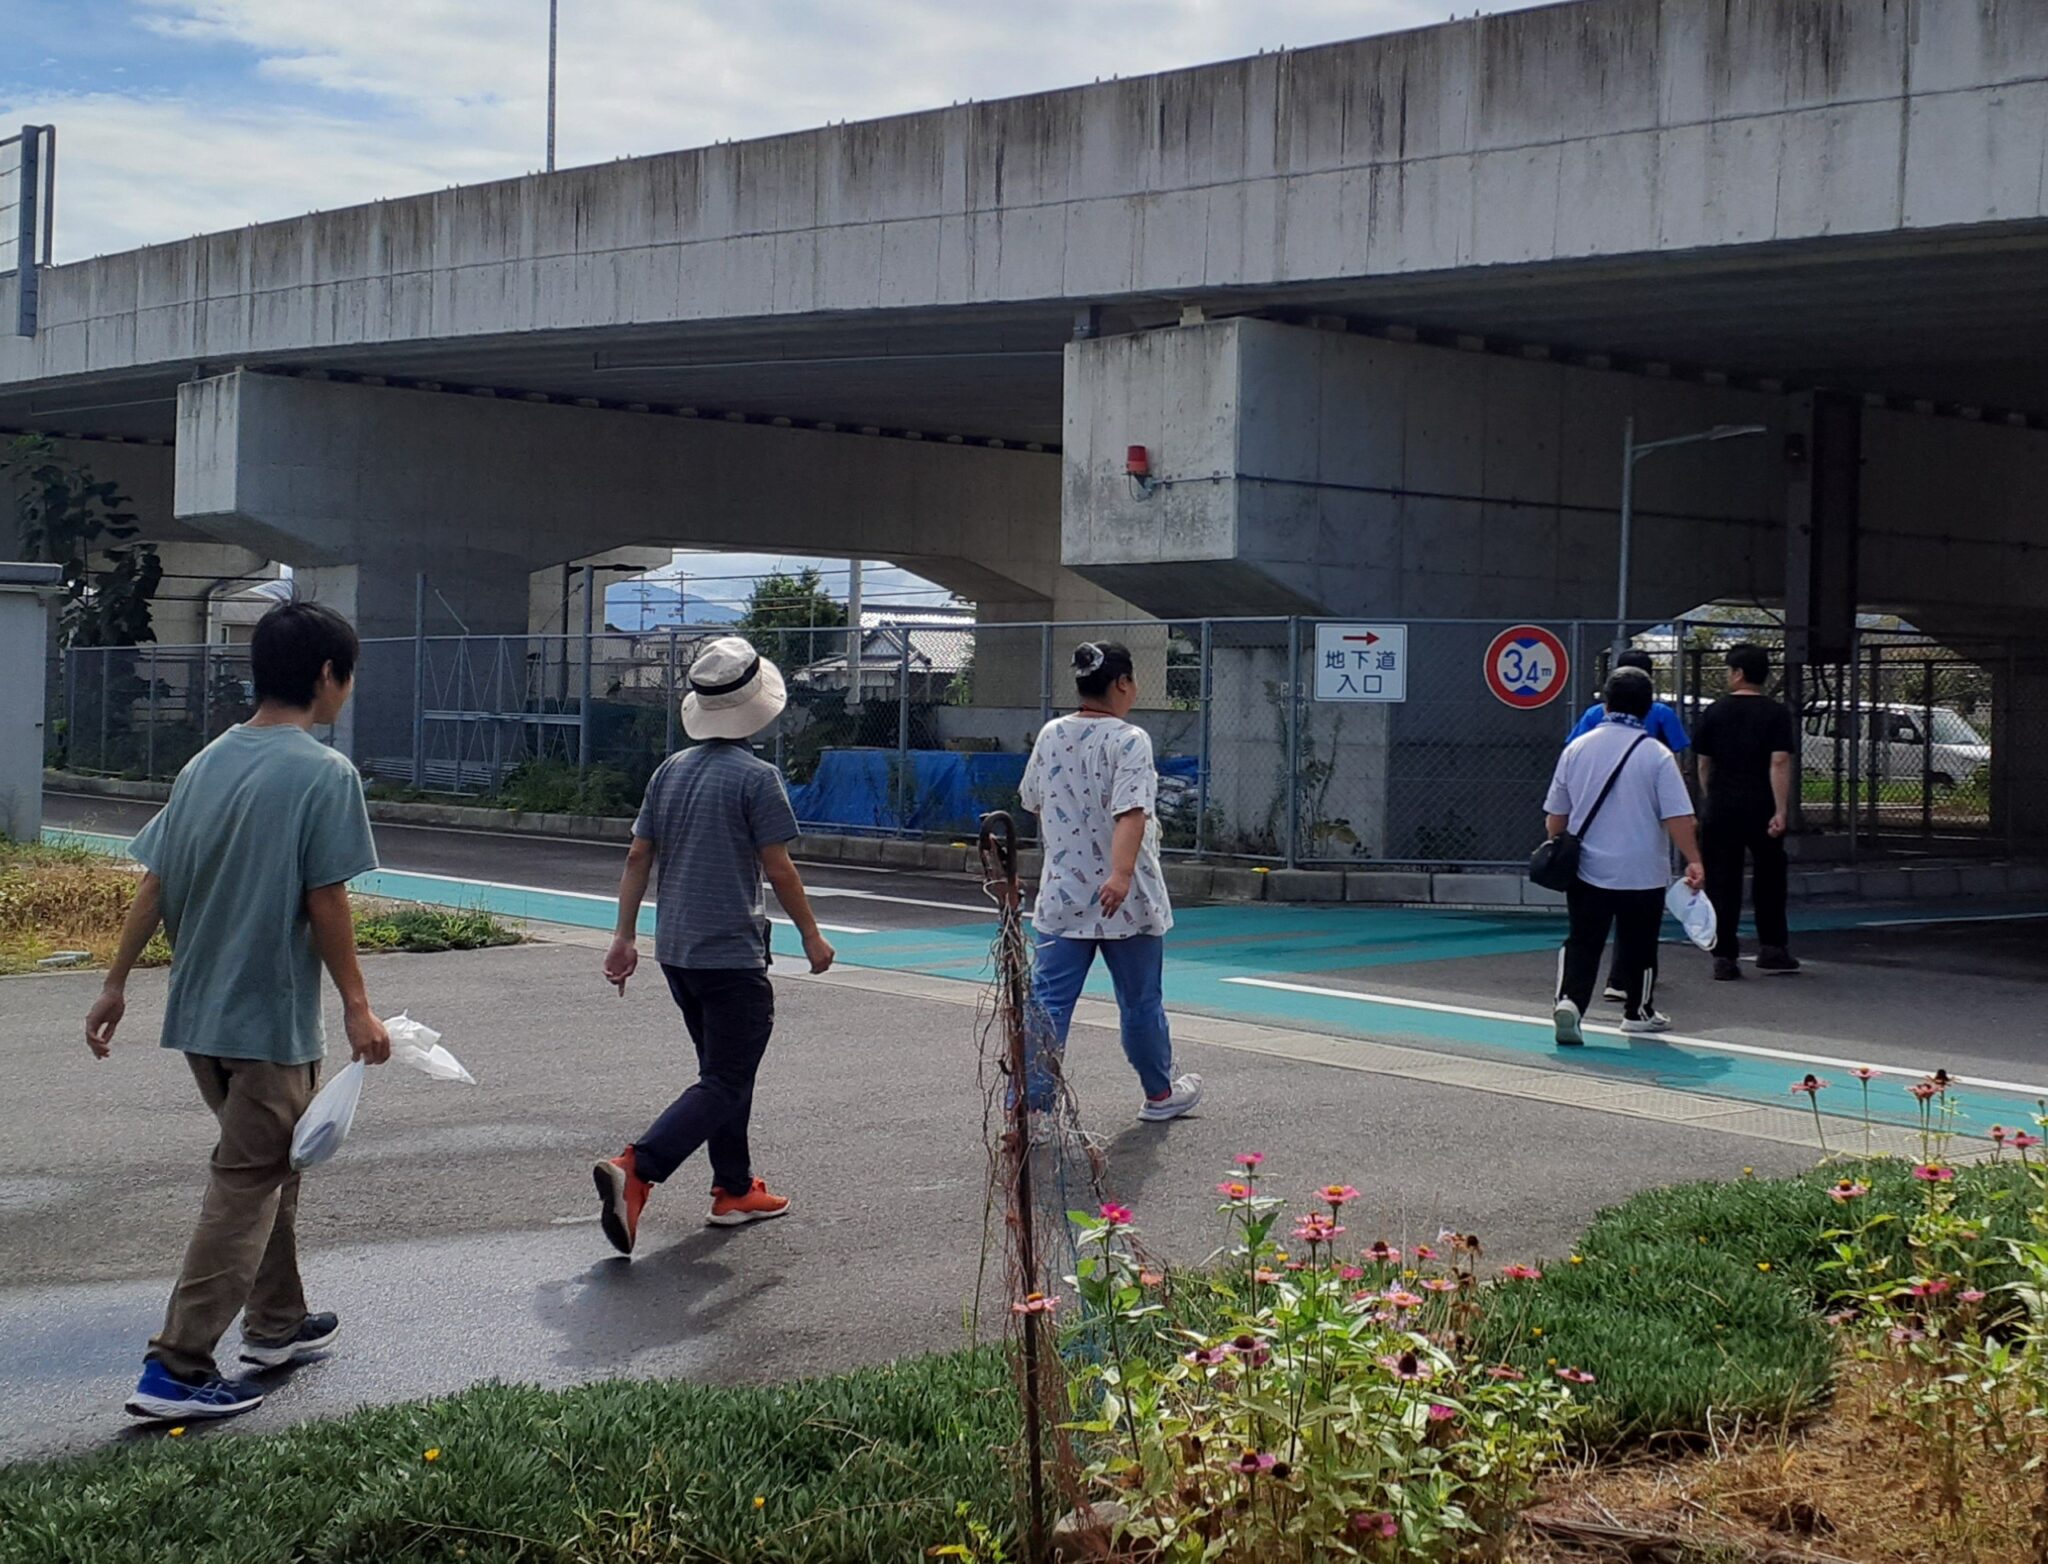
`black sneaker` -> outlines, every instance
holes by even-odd
[[[1740,980],[1744,975],[1736,958],[1718,957],[1714,959],[1713,976],[1716,981]]]
[[[1800,970],[1801,963],[1783,947],[1766,947],[1761,950],[1756,963],[1760,971],[1783,973],[1792,973]]]
[[[268,1341],[246,1336],[239,1356],[242,1361],[263,1369],[278,1368],[321,1352],[330,1346],[340,1334],[338,1316],[331,1312],[306,1315],[295,1335],[280,1341]]]

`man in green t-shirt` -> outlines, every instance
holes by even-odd
[[[280,1367],[327,1348],[339,1333],[336,1315],[308,1312],[298,1269],[294,1227],[299,1179],[288,1163],[293,1130],[315,1094],[323,1045],[320,974],[323,963],[342,997],[351,1054],[372,1064],[389,1058],[390,1041],[368,1000],[357,958],[346,881],[377,866],[360,780],[349,759],[313,738],[311,728],[334,722],[350,696],[360,642],[346,619],[321,605],[291,602],[270,610],[256,627],[250,649],[257,708],[250,720],[223,733],[180,772],[167,805],[134,840],[130,852],[145,869],[101,994],[86,1019],[87,1046],[104,1060],[124,1013],[126,978],[160,922],[174,949],[161,1045],[182,1052],[220,1128],[208,1188],[162,1331],[150,1342],[143,1374],[126,1408],[140,1417],[182,1420],[230,1416],[261,1404],[258,1389],[220,1375],[213,1353],[226,1328],[245,1310],[241,1359],[261,1370]]]

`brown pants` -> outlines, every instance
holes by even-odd
[[[288,1166],[293,1129],[316,1093],[318,1064],[283,1066],[266,1062],[187,1054],[200,1093],[218,1120],[221,1135],[212,1156],[210,1182],[161,1333],[150,1342],[148,1355],[178,1377],[193,1381],[217,1374],[213,1350],[237,1314],[246,1308],[244,1335],[274,1342],[296,1333],[307,1312],[297,1261],[294,1223],[301,1176]]]

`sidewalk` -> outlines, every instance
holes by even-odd
[[[613,1258],[594,1223],[587,1160],[617,1148],[684,1082],[685,1043],[665,993],[643,976],[621,1002],[597,978],[591,949],[548,944],[466,955],[378,958],[368,965],[379,1004],[433,1021],[480,1080],[473,1090],[393,1070],[372,1077],[349,1147],[307,1181],[301,1221],[315,1301],[344,1314],[345,1349],[298,1375],[248,1426],[450,1391],[488,1377],[555,1385],[622,1374],[752,1382],[808,1375],[961,1343],[980,1264],[984,1170],[971,986],[867,971],[778,981],[782,1018],[757,1099],[758,1163],[798,1204],[786,1222],[725,1235],[701,1228],[699,1176],[687,1173],[654,1199],[635,1261]],[[1499,1258],[1562,1253],[1595,1209],[1647,1184],[1810,1165],[1804,1146],[1731,1130],[1786,1130],[1683,1092],[1593,1108],[1512,1093],[1548,1082],[1466,1081],[1470,1062],[1219,1021],[1184,1024],[1184,1063],[1204,1073],[1211,1094],[1199,1117],[1164,1127],[1135,1125],[1129,1071],[1093,1003],[1074,1034],[1073,1072],[1089,1123],[1108,1140],[1111,1191],[1134,1208],[1164,1259],[1198,1263],[1218,1242],[1212,1185],[1238,1150],[1260,1149],[1282,1194],[1340,1175],[1367,1191],[1350,1223],[1359,1237],[1412,1242],[1450,1224],[1479,1233]],[[72,1040],[95,979],[82,975],[10,981],[0,1040],[16,1110],[0,1131],[0,1380],[44,1412],[0,1432],[0,1460],[104,1443],[127,1427],[118,1407],[157,1319],[200,1191],[211,1125],[176,1061],[153,1046],[163,975],[136,978],[124,1046],[98,1066]],[[1698,1117],[1637,1117],[1646,1106]]]

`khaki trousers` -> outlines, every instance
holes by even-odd
[[[211,1159],[209,1184],[161,1333],[151,1341],[147,1354],[180,1378],[197,1381],[218,1373],[213,1350],[235,1316],[246,1308],[244,1335],[272,1342],[296,1333],[307,1313],[296,1253],[295,1222],[300,1176],[288,1166],[293,1130],[317,1091],[318,1064],[285,1065],[188,1053],[187,1059],[201,1094],[219,1122],[220,1137]]]

